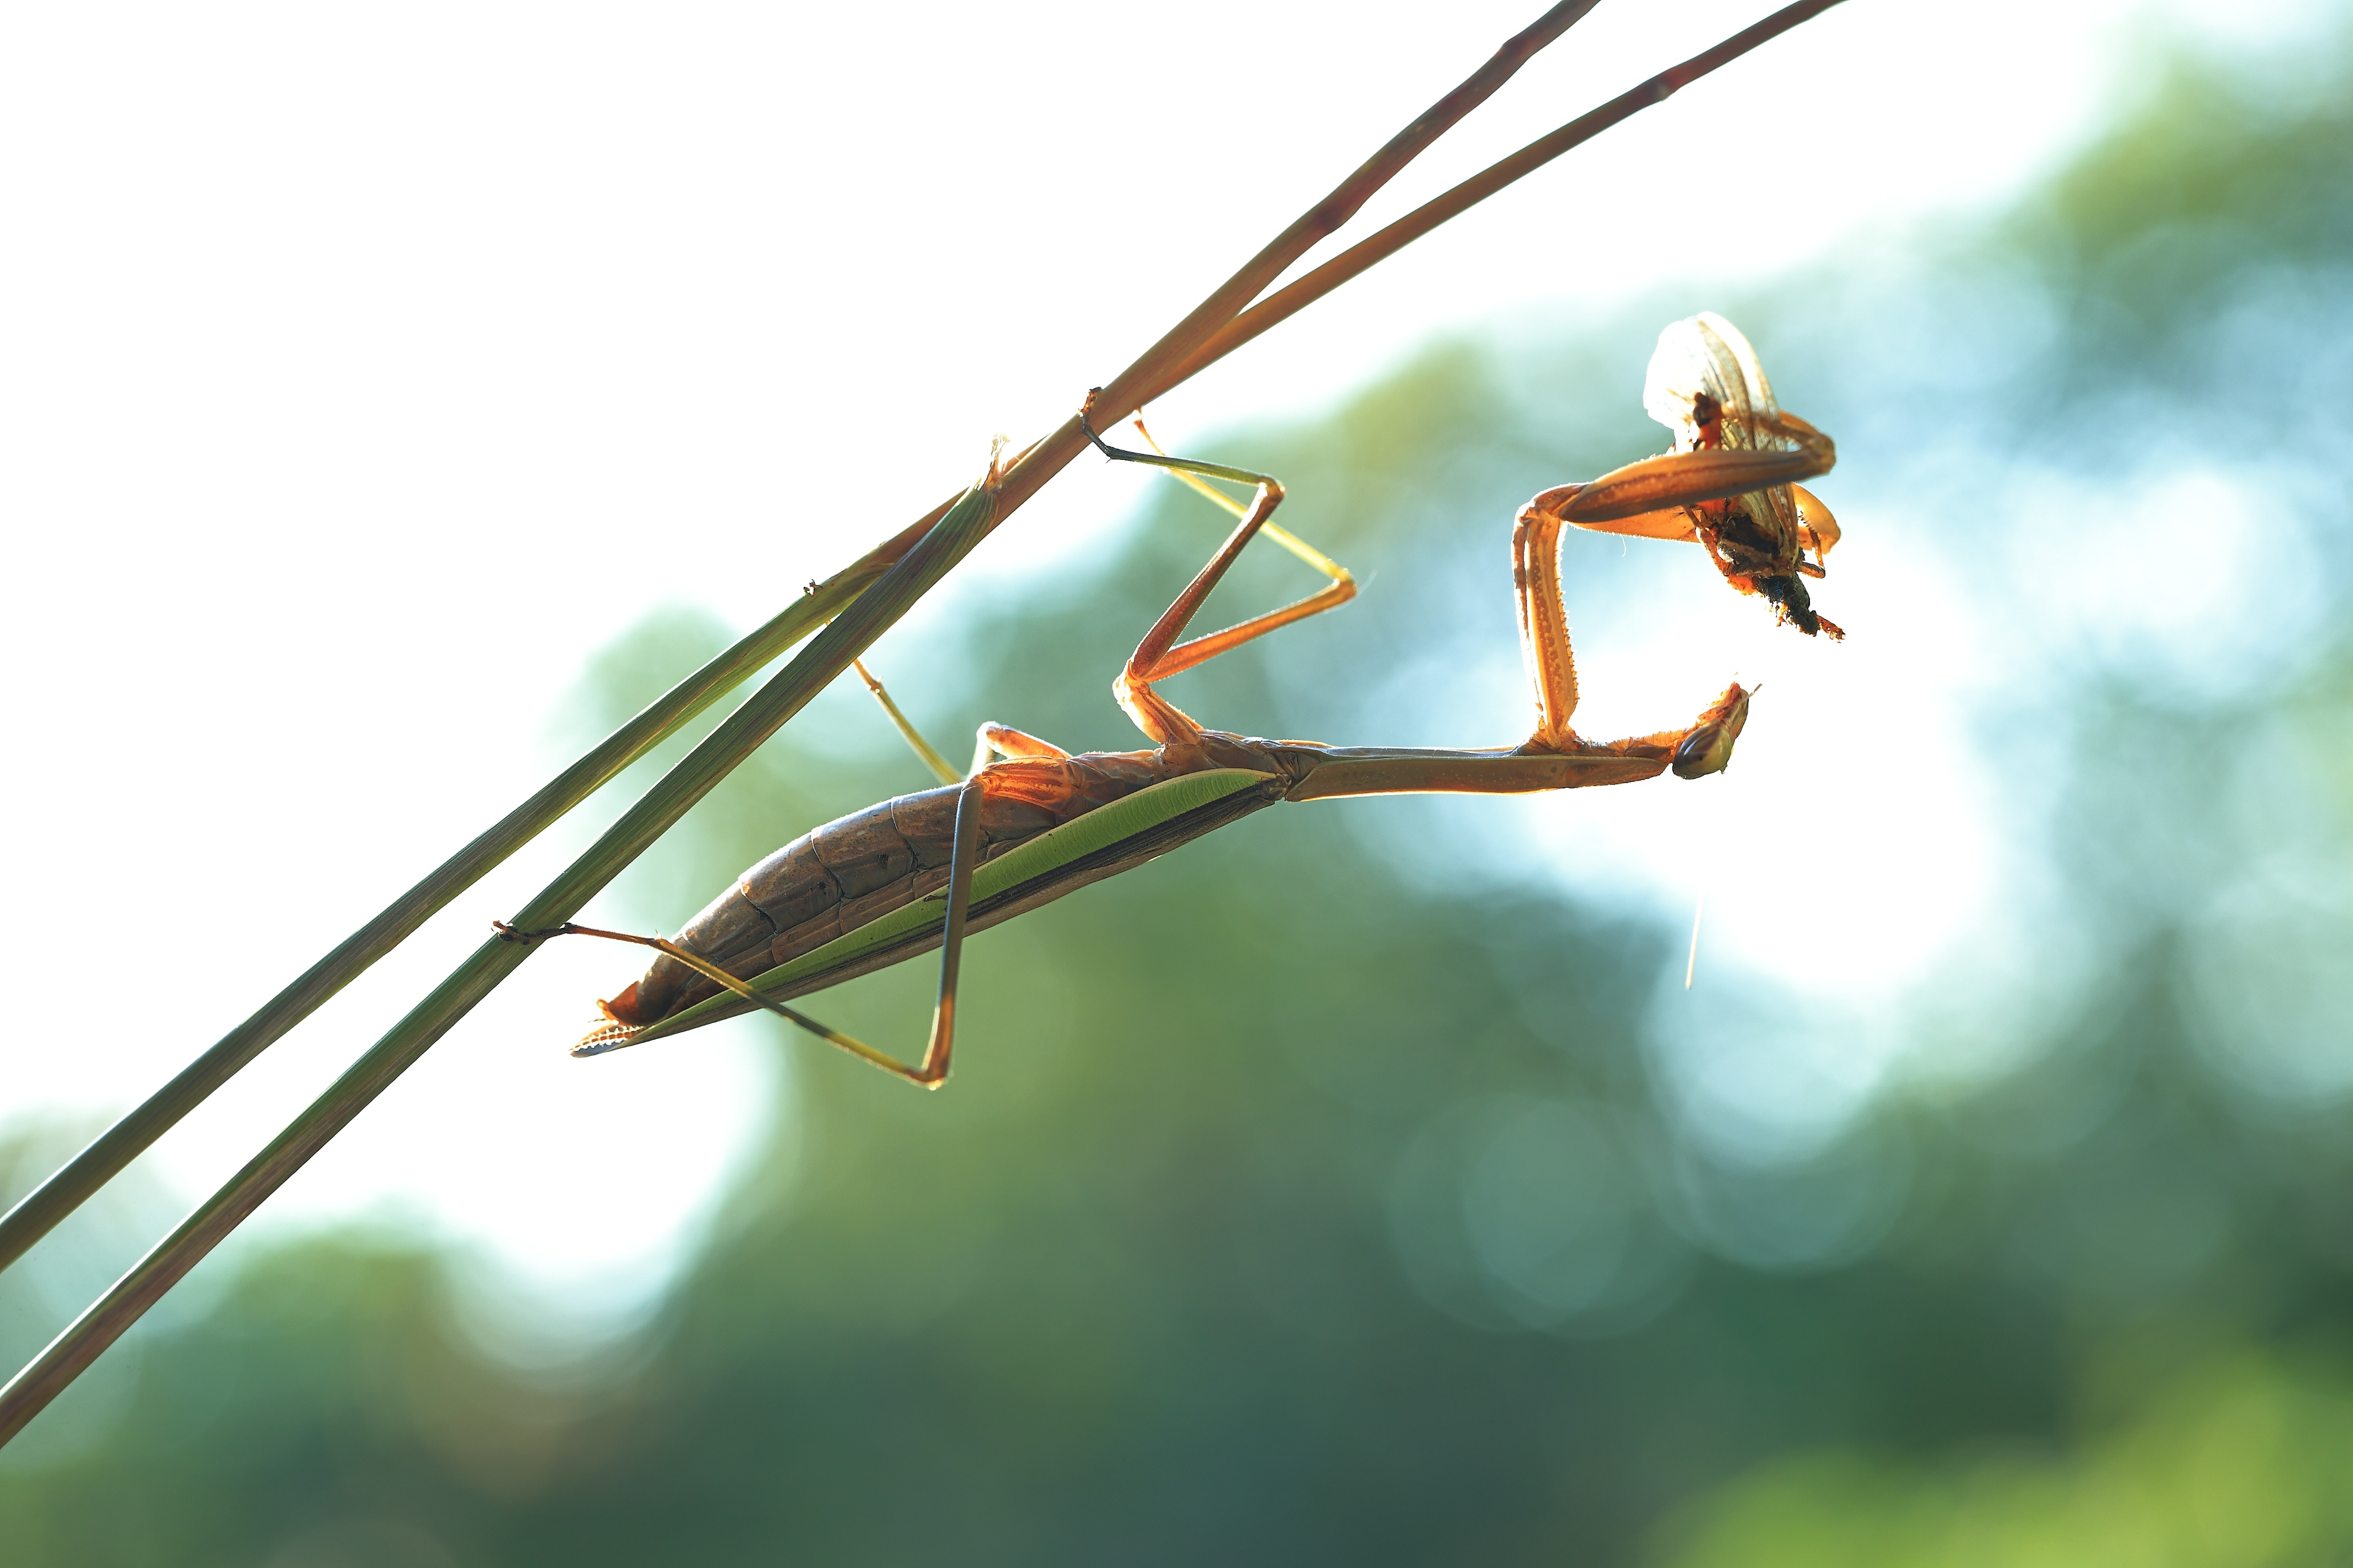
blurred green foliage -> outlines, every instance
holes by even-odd
[[[1772,1464],[1694,1508],[1670,1530],[1683,1568],[1908,1568],[1908,1564],[1991,1563],[2107,1565],[2276,1565],[2340,1562],[2353,1552],[2353,1376],[2339,1359],[2271,1354],[2242,1346],[2208,1347],[2186,1363],[2171,1357],[2130,1369],[2133,1408],[2100,1424],[2065,1453],[2006,1452],[1928,1469],[1856,1451],[1816,1454]]]
[[[444,1258],[353,1237],[291,1246],[238,1273],[214,1300],[114,1352],[137,1363],[79,1428],[0,1462],[0,1555],[14,1564],[1121,1562],[2302,1563],[2353,1552],[2353,1375],[2346,1371],[2353,1177],[2330,944],[2348,917],[2323,868],[2353,863],[2353,664],[2334,635],[2192,696],[2087,653],[1982,717],[1992,751],[2037,736],[2052,874],[2083,889],[2091,974],[1991,1078],[1893,1090],[1820,1152],[1746,1167],[1696,1143],[1661,1092],[1643,1018],[1681,938],[1641,914],[1574,901],[1487,843],[1445,839],[1422,861],[1385,856],[1413,803],[1277,810],[975,942],[956,1082],[929,1098],[794,1040],[791,1114],[650,1329],[577,1366],[507,1365],[470,1333]],[[1998,614],[2015,598],[1978,480],[1872,461],[1950,435],[2104,482],[2135,440],[2343,466],[2353,180],[2346,98],[2184,64],[2157,78],[2131,116],[2001,225],[1879,273],[1808,275],[1733,310],[1759,337],[1787,340],[1862,494],[1944,487],[1987,546],[1956,557]],[[1379,577],[1350,611],[1185,678],[1176,700],[1223,728],[1409,743],[1398,715],[1443,707],[1440,665],[1514,658],[1495,521],[1537,487],[1654,447],[1625,384],[1675,301],[1537,342],[1442,345],[1325,419],[1243,435],[1214,454],[1284,476],[1293,527]],[[1207,551],[1217,522],[1172,491],[1107,562],[973,616],[955,635],[971,690],[897,690],[935,741],[994,717],[1077,748],[1134,744],[1103,688],[1138,632]],[[742,866],[818,820],[925,783],[903,753],[828,742],[821,715],[746,767],[622,889],[648,923],[673,924]],[[724,628],[681,611],[623,637],[583,681],[580,725],[593,731],[724,638]],[[846,987],[821,1015],[872,1038],[911,1039],[931,976],[910,971]],[[1997,370],[1907,395],[1897,378],[1967,362],[1990,276],[2024,346]],[[2342,485],[2315,491],[2312,593],[2343,605]],[[1255,604],[1296,585],[1278,556],[1223,591]],[[5,1281],[20,1326],[64,1309]]]

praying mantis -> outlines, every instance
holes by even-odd
[[[0,1216],[0,1268],[15,1261],[263,1052],[614,774],[782,655],[778,668],[483,943],[399,1017],[322,1092],[0,1389],[0,1445],[15,1436],[158,1300],[522,965],[541,937],[581,931],[571,918],[1092,444],[1199,484],[1228,479],[1254,488],[1234,536],[1145,639],[1118,689],[1155,748],[1073,758],[1011,730],[990,729],[990,751],[942,791],[893,802],[816,831],[754,870],[816,872],[779,886],[786,931],[736,888],[671,941],[600,931],[662,952],[647,977],[615,998],[582,1054],[653,1039],[757,1005],[776,1010],[902,1077],[935,1087],[946,1075],[963,935],[1126,868],[1272,801],[1420,790],[1519,793],[1720,771],[1746,718],[1748,693],[1735,685],[1688,728],[1596,746],[1570,729],[1577,692],[1554,552],[1564,524],[1701,542],[1735,588],[1763,595],[1801,632],[1838,631],[1813,614],[1802,578],[1818,574],[1836,525],[1795,483],[1831,466],[1830,441],[1776,406],[1744,340],[1711,317],[1675,329],[1652,388],[1678,434],[1674,452],[1536,499],[1514,532],[1515,571],[1540,721],[1528,742],[1494,752],[1428,752],[1261,742],[1204,729],[1153,693],[1155,680],[1345,598],[1354,585],[1335,566],[1324,594],[1212,637],[1179,643],[1191,616],[1235,555],[1261,531],[1282,492],[1271,479],[1235,468],[1108,448],[1094,427],[1138,410],[1472,206],[1841,2],[1797,0],[1560,125],[1283,284],[1280,280],[1431,145],[1594,8],[1594,0],[1558,0],[1272,237],[1107,382],[1085,410],[841,569],[691,673],[355,929]],[[923,1060],[908,1066],[793,1013],[784,1000],[911,956],[942,947],[941,999]],[[1041,180],[1008,197],[1009,233],[1057,188]]]
[[[960,774],[923,739],[862,665],[858,672],[943,786],[884,802],[813,830],[755,865],[670,940],[567,924],[546,931],[498,930],[514,942],[579,933],[651,946],[659,954],[642,976],[600,1007],[605,1019],[573,1047],[575,1056],[595,1056],[762,1007],[912,1083],[936,1089],[950,1073],[963,938],[1134,866],[1277,802],[1410,793],[1521,794],[1708,775],[1725,770],[1747,716],[1751,694],[1736,680],[1684,727],[1599,743],[1572,728],[1578,690],[1558,563],[1562,527],[1699,543],[1733,588],[1767,599],[1778,620],[1808,635],[1844,636],[1813,609],[1805,579],[1820,577],[1840,531],[1828,508],[1798,484],[1833,467],[1834,443],[1808,422],[1780,409],[1748,340],[1725,318],[1704,312],[1667,327],[1648,368],[1645,409],[1675,433],[1672,451],[1537,494],[1519,514],[1512,533],[1514,588],[1537,722],[1525,742],[1490,751],[1351,746],[1257,739],[1206,728],[1155,691],[1155,683],[1356,596],[1347,570],[1271,522],[1284,490],[1272,476],[1164,454],[1111,447],[1087,420],[1084,432],[1107,458],[1159,467],[1227,509],[1238,525],[1145,636],[1113,683],[1114,699],[1153,744],[1147,751],[1073,753],[1002,723],[982,724],[972,765]],[[932,1028],[920,1060],[908,1063],[786,1006],[786,1001],[923,953],[942,950]],[[1317,593],[1217,632],[1180,642],[1196,614],[1246,547],[1262,534],[1282,543],[1329,579]],[[1247,504],[1213,487],[1211,479],[1253,487]]]

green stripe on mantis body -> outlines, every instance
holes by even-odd
[[[1275,783],[1276,775],[1238,768],[1187,774],[1162,782],[1049,830],[975,869],[969,906],[976,917],[1090,858],[1104,856],[1176,820],[1248,790]],[[934,946],[944,920],[944,894],[936,892],[899,908],[751,980],[754,989],[782,996],[806,994],[849,975],[835,972],[878,967],[867,962],[897,946],[908,948],[900,957],[911,957]],[[641,1044],[750,1010],[751,1005],[730,993],[711,996],[631,1037],[629,1044]]]

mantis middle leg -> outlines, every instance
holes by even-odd
[[[1114,697],[1148,737],[1157,742],[1184,744],[1198,741],[1203,728],[1151,689],[1153,684],[1279,628],[1347,603],[1358,591],[1352,574],[1326,554],[1269,521],[1285,493],[1278,480],[1266,474],[1170,456],[1159,448],[1139,416],[1134,426],[1152,450],[1147,453],[1112,447],[1087,424],[1087,433],[1106,457],[1160,468],[1235,517],[1239,524],[1212,559],[1149,631],[1114,683]],[[1262,534],[1328,577],[1327,585],[1313,595],[1213,634],[1176,645],[1192,617],[1251,539]],[[1061,759],[1071,755],[1065,749],[993,721],[979,726],[974,760],[965,778],[978,773],[996,754],[1009,758]],[[860,664],[857,671],[915,753],[945,783],[959,781],[899,709],[878,679]],[[1245,505],[1205,482],[1201,475],[1253,486],[1253,500]]]
[[[1106,458],[1161,468],[1176,475],[1220,479],[1253,486],[1252,500],[1245,509],[1202,484],[1192,485],[1233,511],[1240,521],[1218,551],[1147,632],[1113,685],[1114,698],[1147,737],[1162,745],[1198,745],[1204,728],[1152,689],[1156,681],[1182,672],[1280,627],[1345,604],[1356,595],[1356,582],[1346,570],[1286,532],[1280,535],[1287,546],[1332,579],[1318,593],[1221,630],[1182,643],[1176,641],[1250,542],[1262,531],[1285,496],[1281,483],[1271,476],[1225,466],[1170,457],[1159,451],[1139,452],[1111,447],[1089,425],[1082,409],[1082,428]]]

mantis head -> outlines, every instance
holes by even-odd
[[[1721,772],[1727,768],[1735,744],[1746,722],[1752,692],[1735,681],[1677,744],[1670,768],[1679,778],[1693,779]]]

